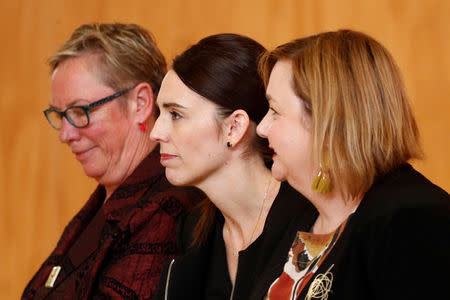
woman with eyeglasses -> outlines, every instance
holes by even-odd
[[[263,82],[258,73],[257,65],[258,59],[265,51],[264,47],[250,38],[234,34],[219,34],[204,38],[175,58],[172,68],[164,78],[157,101],[161,112],[150,136],[160,143],[161,158],[168,180],[176,186],[196,186],[208,196],[198,209],[187,215],[179,225],[178,243],[184,255],[173,260],[164,268],[156,299],[249,299],[252,289],[265,290],[270,285],[274,267],[283,265],[286,258],[276,253],[286,253],[298,227],[308,229],[315,219],[315,209],[305,198],[286,183],[281,183],[271,176],[269,167],[273,153],[269,148],[266,140],[256,136],[256,125],[262,118],[268,108]]]
[[[163,261],[175,256],[175,232],[177,216],[203,195],[197,191],[173,187],[165,178],[157,144],[149,139],[149,133],[157,117],[158,111],[154,101],[166,70],[165,60],[148,32],[137,25],[115,24],[90,24],[80,26],[49,61],[52,73],[50,109],[43,111],[51,126],[59,131],[59,140],[68,146],[82,166],[86,175],[96,180],[99,185],[79,213],[70,221],[56,247],[25,289],[22,299],[85,299],[102,298],[150,299],[157,285]]]

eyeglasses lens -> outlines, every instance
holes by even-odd
[[[68,108],[65,112],[65,116],[70,123],[74,126],[78,128],[86,127],[89,122],[88,116],[83,108],[75,107],[71,107],[73,108]],[[60,112],[52,110],[48,110],[46,113],[47,118],[50,124],[56,129],[61,129],[62,117]]]
[[[77,107],[73,107],[66,110],[66,116],[71,123],[76,127],[80,127],[79,128],[87,126],[89,121],[88,122],[88,117],[86,112],[84,109]]]
[[[55,111],[49,110],[47,110],[45,114],[49,122],[52,126],[53,127],[57,129],[60,129],[61,125],[61,117],[59,113]]]

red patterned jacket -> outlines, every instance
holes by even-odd
[[[162,263],[176,255],[175,231],[177,218],[184,210],[188,209],[203,196],[198,190],[174,187],[170,185],[164,175],[164,169],[160,164],[159,147],[146,158],[104,204],[105,188],[99,185],[85,205],[66,227],[56,247],[34,276],[25,289],[21,299],[151,299],[159,280]],[[61,269],[52,288],[44,286],[54,266],[60,266]]]

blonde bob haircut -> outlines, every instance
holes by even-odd
[[[82,25],[77,28],[70,37],[48,61],[50,67],[50,71],[53,73],[60,63],[69,58],[92,54],[95,59],[93,67],[104,83],[116,90],[127,88],[140,82],[145,82],[149,83],[155,96],[157,95],[163,78],[167,70],[166,63],[164,57],[158,48],[153,38],[149,32],[140,26],[133,24],[107,23],[94,23]]]
[[[366,34],[349,30],[340,30],[335,32],[326,32],[289,42],[264,55],[260,61],[260,71],[267,86],[270,74],[276,62],[284,59],[292,61],[294,89],[306,106],[311,108],[312,159],[320,163],[333,181],[334,186],[338,185],[345,200],[364,194],[371,186],[375,179],[413,158],[421,158],[422,154],[417,125],[411,110],[399,70],[391,55],[381,44]]]

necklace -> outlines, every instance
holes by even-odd
[[[246,244],[244,249],[245,249],[250,245],[253,240],[253,238],[259,223],[261,218],[264,205],[266,201],[269,189],[270,186],[272,181],[272,177],[270,177],[265,191],[263,200],[262,204],[260,208],[259,214],[255,225],[251,236],[249,240]]]
[[[254,226],[252,233],[248,242],[245,242],[244,240],[244,247],[241,249],[246,249],[251,243],[253,240],[253,238],[258,227],[258,225],[261,219],[262,213],[268,194],[272,181],[272,177],[270,177],[265,191],[264,196],[259,212],[258,217]],[[224,228],[229,236],[230,233],[230,230],[226,227],[224,227]]]

